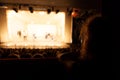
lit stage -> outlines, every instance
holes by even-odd
[[[29,10],[19,10],[18,14],[11,9],[6,9],[8,10],[0,10],[0,12],[3,12],[0,15],[0,25],[1,23],[0,30],[0,47],[7,48],[38,48],[42,49],[51,48],[67,48],[70,46],[66,43],[72,43],[72,27],[71,23],[72,21],[72,17],[67,15],[65,10],[64,12],[64,10],[56,14],[55,12],[51,12],[50,14],[47,14],[46,11],[34,11],[34,13],[30,13]]]
[[[8,42],[2,43],[1,42],[0,47],[5,48],[19,48],[17,49],[21,48],[25,48],[36,49],[41,49],[54,48],[52,49],[61,48],[67,48],[70,46],[68,44],[61,42],[49,41],[51,42],[45,41],[47,42],[36,42],[38,41],[34,42],[27,42],[23,41],[25,42]]]

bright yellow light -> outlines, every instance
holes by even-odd
[[[55,40],[55,37],[57,41],[57,27],[54,25],[47,25],[43,24],[45,25],[37,24],[32,24],[28,25],[27,29],[28,27],[27,33],[28,31],[28,37],[30,41],[30,37],[32,41],[36,36],[36,39],[40,41],[45,41],[47,35],[50,34],[53,39]]]
[[[8,33],[9,41],[10,41],[15,44],[18,45],[22,45],[18,43],[21,42],[28,42],[23,44],[25,46],[30,45],[26,43],[31,42],[42,42],[44,45],[44,41],[46,46],[49,45],[54,45],[52,46],[56,45],[59,46],[63,45],[60,43],[64,42],[66,36],[65,35],[65,12],[59,12],[57,15],[55,12],[51,12],[50,14],[45,13],[47,12],[41,11],[33,11],[35,12],[31,14],[29,11],[18,10],[20,11],[17,13],[12,10],[7,10],[7,19]],[[18,34],[19,31],[22,34]],[[57,42],[54,44],[52,43]],[[47,43],[48,42],[50,43]]]
[[[47,14],[43,11],[40,11],[39,13],[40,15],[44,15]]]

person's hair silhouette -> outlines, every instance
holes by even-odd
[[[86,20],[81,29],[81,31],[80,36],[82,40],[80,54],[80,58],[84,58],[82,59],[88,58],[88,59],[92,57],[93,58],[98,58],[99,53],[100,55],[101,49],[100,51],[101,47],[102,33],[102,18],[101,14],[96,14],[98,15],[91,16]]]

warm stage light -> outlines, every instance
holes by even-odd
[[[32,40],[39,41],[50,41],[48,40],[53,41],[51,40],[59,41],[57,40],[64,41],[65,39],[65,13],[63,12],[58,12],[60,13],[56,15],[56,13],[55,12],[51,12],[51,15],[50,13],[48,18],[48,14],[47,14],[43,11],[35,11],[35,13],[34,14],[30,14],[29,11],[24,11],[20,10],[18,14],[13,15],[13,12],[10,10],[7,11],[8,27],[8,32],[10,41],[34,41]],[[51,38],[47,38],[46,40],[45,36],[48,34],[50,34]],[[19,32],[20,34],[20,35],[18,34]],[[27,36],[27,40],[26,38]]]
[[[78,17],[79,15],[80,10],[78,9],[73,9],[72,16],[73,17]]]
[[[41,15],[45,15],[45,11],[40,11],[39,14]]]
[[[29,10],[19,10],[19,13],[14,12],[16,11],[10,10],[5,10],[6,14],[5,19],[6,17],[6,21],[0,23],[4,26],[0,26],[0,41],[5,43],[5,45],[10,47],[11,46],[44,46],[62,46],[66,43],[71,43],[71,25],[68,24],[71,24],[71,18],[70,16],[66,16],[66,13],[64,12],[59,12],[59,14],[54,13],[56,12],[52,12],[48,15],[45,11],[34,11],[34,14],[31,14]],[[1,14],[0,14],[1,16],[3,15]]]
[[[77,17],[78,15],[78,13],[76,12],[72,12],[72,17]]]

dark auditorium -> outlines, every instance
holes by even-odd
[[[100,37],[104,35],[102,32],[103,27],[102,8],[102,0],[0,0],[0,80],[107,80],[106,72],[105,70],[105,66],[103,62],[103,56],[102,45],[103,39]]]

